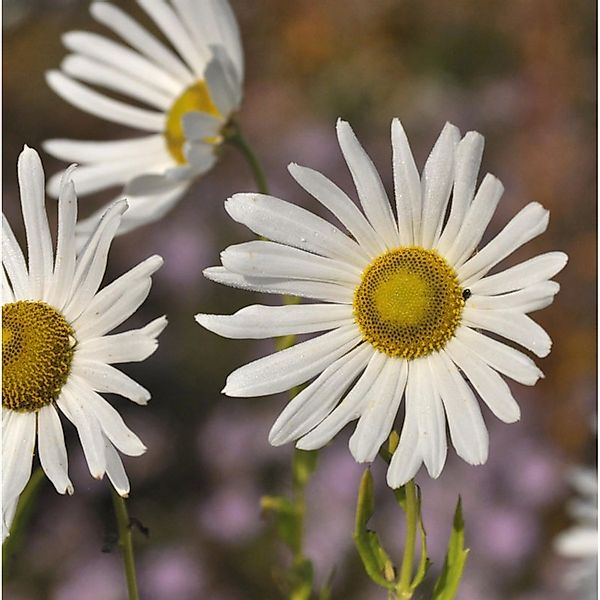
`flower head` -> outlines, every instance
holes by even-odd
[[[38,154],[27,146],[19,156],[18,169],[22,210],[27,239],[27,262],[4,214],[2,229],[2,375],[3,479],[2,492],[3,514],[3,537],[7,534],[18,497],[29,480],[36,441],[41,466],[59,493],[74,492],[68,474],[68,459],[59,411],[76,426],[91,475],[99,479],[106,473],[120,495],[128,495],[129,483],[117,451],[133,456],[142,454],[146,449],[138,437],[127,427],[118,413],[98,392],[117,393],[139,404],[146,404],[150,396],[148,391],[112,365],[144,360],[156,350],[158,336],[167,323],[164,316],[141,328],[112,335],[106,335],[134,313],[147,297],[151,287],[151,275],[163,264],[160,256],[152,256],[99,291],[110,246],[128,204],[124,200],[116,202],[108,208],[80,254],[76,255],[75,240],[77,201],[72,180],[73,168],[66,169],[59,196],[57,245],[54,253],[44,202],[44,174]]]
[[[279,306],[249,306],[230,316],[198,314],[198,323],[221,335],[234,338],[260,338],[328,331],[318,336],[237,369],[229,376],[223,393],[232,396],[254,396],[277,393],[315,379],[290,402],[271,429],[269,440],[277,446],[297,439],[297,447],[308,450],[324,446],[350,421],[359,419],[349,447],[357,462],[371,462],[391,431],[403,399],[405,415],[399,442],[388,471],[388,484],[397,488],[413,477],[423,462],[432,478],[441,473],[447,454],[446,423],[456,452],[470,464],[483,464],[488,455],[488,434],[473,388],[495,416],[508,423],[519,419],[520,410],[501,374],[530,386],[543,375],[533,361],[518,350],[483,333],[488,332],[520,344],[540,357],[550,353],[551,338],[526,314],[549,305],[560,286],[550,279],[566,265],[567,256],[560,252],[547,253],[490,276],[489,271],[504,258],[547,228],[548,212],[535,202],[521,210],[492,241],[476,252],[502,194],[504,186],[488,173],[476,192],[477,176],[483,150],[483,136],[473,131],[462,137],[455,126],[446,124],[419,177],[404,130],[397,119],[392,122],[393,166],[397,217],[393,211],[377,171],[347,123],[338,121],[338,140],[356,186],[362,212],[340,188],[318,172],[293,164],[288,169],[297,182],[337,218],[350,234],[306,210],[276,198],[258,194],[236,194],[224,205],[231,217],[270,241],[254,241],[227,248],[221,255],[222,266],[205,270],[207,278],[234,287],[263,292],[296,295],[319,303]]]
[[[95,33],[74,30],[64,35],[63,42],[72,53],[65,58],[59,70],[50,71],[46,76],[49,86],[65,100],[80,109],[105,120],[143,131],[143,136],[119,141],[83,141],[56,139],[45,142],[44,149],[57,158],[83,164],[73,175],[77,194],[82,195],[115,186],[124,186],[130,207],[123,219],[120,233],[161,218],[185,192],[194,178],[210,169],[216,161],[216,153],[222,140],[222,129],[240,105],[244,66],[239,33],[234,16],[226,0],[139,0],[140,5],[169,42],[170,48],[117,7],[107,2],[94,2],[90,9],[93,17],[119,37],[123,44]],[[103,211],[78,224],[78,233],[87,234],[92,230]],[[91,88],[88,83],[132,99],[135,105],[115,99]],[[48,190],[51,195],[58,196],[62,172],[49,179]]]

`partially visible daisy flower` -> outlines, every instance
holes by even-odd
[[[63,36],[63,43],[72,52],[63,61],[60,69],[47,73],[47,82],[58,95],[79,109],[105,120],[143,131],[143,136],[119,141],[82,141],[58,139],[45,141],[44,149],[58,159],[83,164],[72,176],[79,196],[115,186],[124,186],[130,208],[122,219],[121,233],[161,218],[181,197],[195,178],[213,167],[219,146],[223,139],[222,130],[241,103],[244,66],[238,26],[227,0],[139,0],[140,5],[169,42],[169,47],[116,6],[106,2],[93,2],[90,10],[93,17],[112,31],[123,43],[92,32],[72,31]],[[98,211],[91,218],[78,223],[78,232],[88,234],[93,228],[104,211]],[[48,181],[48,193],[56,197],[59,192],[62,173],[58,173]],[[133,104],[113,98],[92,88],[89,84],[132,99]]]
[[[363,212],[340,188],[316,171],[293,164],[288,169],[297,182],[335,216],[351,235],[308,211],[277,198],[258,194],[236,194],[224,204],[231,217],[270,241],[253,241],[229,247],[221,254],[222,266],[205,270],[207,278],[234,287],[263,292],[296,295],[319,303],[279,306],[249,306],[230,316],[198,314],[196,320],[209,330],[230,338],[260,338],[328,331],[319,336],[239,368],[228,377],[223,393],[232,396],[255,396],[278,393],[314,379],[288,405],[270,430],[269,441],[276,446],[296,439],[298,448],[309,450],[323,447],[350,421],[359,419],[349,447],[357,462],[372,462],[393,426],[403,398],[405,415],[399,442],[386,477],[394,489],[412,479],[423,462],[432,478],[440,475],[447,455],[446,423],[457,454],[470,464],[484,464],[488,454],[488,434],[476,397],[468,383],[500,420],[512,423],[520,418],[519,408],[501,374],[526,385],[533,385],[543,374],[528,356],[483,332],[518,343],[542,358],[550,352],[551,339],[527,314],[550,305],[560,285],[549,280],[565,266],[568,257],[560,252],[545,253],[494,275],[487,275],[495,265],[548,227],[548,212],[538,203],[529,204],[513,218],[497,237],[475,253],[503,192],[503,185],[488,173],[475,193],[484,137],[473,131],[461,138],[457,128],[447,123],[419,176],[404,130],[396,118],[391,127],[397,218],[393,212],[378,172],[346,121],[337,122],[338,141],[354,181]]]
[[[558,553],[574,561],[565,579],[565,584],[569,589],[579,591],[581,600],[596,600],[598,596],[598,480],[597,473],[591,469],[580,468],[572,471],[570,478],[573,486],[580,497],[570,502],[567,508],[570,515],[576,520],[577,524],[563,532],[555,539],[555,548]]]
[[[106,335],[133,314],[148,296],[151,286],[151,276],[163,263],[159,256],[152,256],[100,290],[109,249],[127,206],[125,201],[116,202],[108,208],[79,255],[75,249],[75,230],[77,215],[77,201],[72,180],[73,168],[68,169],[63,178],[59,196],[57,244],[54,254],[44,202],[44,173],[38,154],[27,146],[19,157],[18,170],[22,210],[27,240],[27,262],[4,214],[2,229],[2,479],[3,539],[7,534],[18,498],[30,478],[35,444],[41,466],[59,493],[73,493],[73,487],[68,475],[68,463],[60,412],[76,426],[92,477],[102,478],[105,472],[119,494],[127,496],[129,483],[118,452],[132,456],[141,455],[146,449],[138,437],[126,426],[118,412],[98,392],[119,394],[139,404],[146,404],[150,397],[148,391],[112,365],[118,363],[143,361],[156,350],[158,336],[166,324],[166,317],[160,317],[142,328],[111,335]]]

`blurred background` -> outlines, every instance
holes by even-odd
[[[481,171],[498,175],[507,190],[485,238],[493,237],[524,204],[535,199],[551,210],[550,229],[502,265],[549,250],[566,250],[571,261],[557,279],[563,288],[553,305],[534,316],[555,340],[552,354],[538,363],[547,377],[532,388],[510,383],[523,412],[521,422],[505,426],[483,409],[490,432],[490,457],[486,466],[469,467],[451,451],[441,477],[435,481],[420,473],[433,576],[441,567],[457,494],[462,494],[469,556],[460,600],[571,600],[561,583],[570,562],[555,555],[551,540],[571,522],[563,508],[571,493],[565,477],[572,464],[596,464],[596,5],[588,0],[432,1],[411,0],[231,1],[242,31],[247,67],[244,103],[239,117],[246,136],[265,165],[272,193],[318,212],[319,206],[293,182],[285,167],[292,161],[318,169],[356,196],[335,138],[336,117],[348,119],[377,166],[389,192],[393,191],[389,126],[394,115],[402,118],[420,169],[445,121],[484,133],[487,142]],[[252,302],[278,303],[279,299],[231,290],[203,279],[202,270],[218,263],[220,249],[250,239],[250,233],[227,217],[222,202],[234,192],[255,190],[250,170],[235,148],[227,148],[221,160],[163,220],[114,241],[106,280],[110,280],[154,252],[165,257],[148,301],[128,324],[135,327],[165,313],[170,321],[154,357],[124,369],[152,391],[153,399],[146,409],[115,398],[115,405],[149,448],[143,457],[124,460],[132,483],[129,513],[149,529],[149,536],[135,535],[141,596],[150,600],[207,598],[213,600],[274,599],[284,597],[275,583],[290,557],[259,508],[261,495],[289,493],[292,447],[270,448],[267,431],[286,402],[286,396],[232,400],[219,394],[231,370],[272,350],[272,341],[228,341],[201,329],[192,319],[196,311],[230,313]],[[91,480],[74,429],[67,425],[70,471],[77,492],[71,497],[60,497],[46,480],[4,593],[9,600],[120,600],[126,596],[107,482]],[[4,0],[3,5],[3,209],[20,235],[16,159],[24,143],[39,149],[46,138],[113,139],[130,136],[129,131],[80,112],[53,95],[44,80],[44,71],[58,66],[64,54],[59,35],[71,29],[103,30],[90,19],[87,2],[68,0]],[[306,552],[314,561],[319,585],[333,573],[333,598],[374,599],[385,596],[364,574],[351,540],[357,487],[364,468],[354,463],[347,448],[350,427],[320,453],[320,465],[308,488]],[[372,522],[395,557],[401,556],[403,517],[385,483],[384,470],[374,467],[378,510]],[[86,216],[112,193],[81,199],[80,214]],[[62,165],[41,152],[47,175]],[[133,2],[117,2],[133,15],[141,15]],[[54,201],[47,201],[54,222]]]

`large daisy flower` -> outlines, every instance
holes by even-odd
[[[456,452],[471,465],[487,461],[488,435],[474,391],[501,421],[518,421],[520,410],[501,374],[526,385],[533,385],[543,374],[529,357],[494,337],[501,336],[543,357],[549,353],[552,340],[527,314],[549,305],[560,286],[549,279],[564,267],[567,257],[561,252],[546,253],[493,275],[487,274],[500,261],[548,227],[548,212],[538,203],[530,203],[511,220],[496,238],[475,253],[504,189],[494,176],[487,174],[475,194],[478,171],[483,149],[483,136],[471,131],[462,138],[456,126],[446,124],[419,177],[406,135],[398,119],[392,122],[393,167],[397,218],[393,212],[378,173],[347,122],[337,122],[338,141],[355,183],[362,212],[340,188],[316,171],[293,164],[288,169],[297,182],[335,216],[350,234],[302,208],[273,197],[257,194],[235,194],[224,206],[231,217],[270,241],[253,241],[229,247],[221,254],[222,266],[205,270],[207,278],[234,287],[263,292],[294,295],[318,301],[311,304],[247,307],[231,316],[199,314],[196,320],[209,330],[230,338],[259,338],[324,331],[328,332],[239,368],[229,376],[223,393],[232,396],[256,396],[280,392],[314,379],[287,406],[270,430],[269,441],[276,446],[296,439],[298,448],[309,450],[325,446],[350,420],[359,419],[349,448],[357,462],[371,462],[392,429],[403,398],[405,415],[399,443],[387,473],[388,484],[395,488],[412,479],[423,462],[432,478],[440,475],[447,455],[446,423]]]
[[[118,201],[109,207],[79,255],[75,249],[75,229],[77,214],[77,201],[71,176],[73,167],[65,172],[59,196],[57,245],[54,253],[44,202],[44,173],[38,154],[26,147],[19,157],[18,170],[22,210],[27,240],[27,262],[4,214],[2,228],[2,474],[3,538],[10,524],[16,501],[29,480],[36,443],[40,465],[59,493],[73,492],[67,469],[67,454],[59,412],[76,426],[91,475],[100,479],[106,473],[119,494],[126,496],[130,486],[117,450],[132,457],[142,454],[146,447],[125,424],[119,414],[98,392],[119,394],[139,404],[146,404],[150,396],[148,391],[112,365],[118,363],[144,360],[157,349],[157,337],[166,325],[166,317],[160,317],[142,328],[111,335],[106,335],[133,314],[146,298],[151,288],[151,275],[163,264],[160,256],[152,256],[99,291],[110,246],[127,206],[126,201]]]
[[[143,136],[119,141],[83,141],[56,139],[45,142],[44,149],[56,158],[84,165],[73,174],[77,194],[83,195],[122,184],[130,206],[122,221],[120,233],[160,218],[174,205],[187,189],[194,178],[210,169],[216,160],[216,152],[223,138],[222,129],[240,105],[244,65],[240,39],[236,21],[227,0],[139,0],[140,5],[169,42],[170,48],[116,6],[105,2],[93,2],[90,10],[93,17],[119,37],[124,44],[92,32],[72,31],[63,36],[64,45],[72,52],[62,62],[61,71],[53,70],[46,75],[49,86],[65,100],[81,110],[106,120],[143,131]],[[89,234],[102,214],[103,209],[78,225],[78,232]],[[48,181],[49,194],[56,197],[59,192],[62,173],[58,173]],[[102,88],[133,100],[135,105],[112,98],[86,84]]]

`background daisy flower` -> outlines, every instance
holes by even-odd
[[[3,339],[2,366],[2,478],[3,538],[7,533],[18,497],[29,480],[36,443],[40,464],[59,494],[74,492],[68,473],[68,462],[60,411],[76,426],[91,475],[99,479],[106,473],[118,493],[125,497],[129,491],[129,483],[118,452],[136,457],[146,450],[142,442],[125,424],[119,414],[98,392],[117,393],[143,406],[150,398],[149,391],[111,365],[144,360],[156,350],[158,336],[166,324],[166,317],[160,317],[140,329],[106,335],[135,312],[149,294],[152,274],[163,264],[160,256],[152,256],[100,290],[110,246],[128,204],[122,199],[109,207],[80,253],[76,254],[75,235],[77,200],[72,179],[73,167],[66,170],[59,195],[57,244],[54,253],[44,202],[44,173],[38,154],[26,146],[19,158],[18,171],[22,211],[26,231],[28,256],[26,260],[7,220],[3,214],[2,237],[2,334]]]
[[[338,218],[351,235],[306,210],[276,198],[257,194],[236,194],[224,204],[231,217],[270,241],[254,241],[228,247],[221,255],[222,266],[205,270],[207,278],[234,287],[263,292],[294,295],[320,302],[304,305],[246,307],[232,316],[198,314],[195,319],[205,328],[230,338],[256,338],[328,332],[241,367],[229,375],[223,393],[232,396],[256,396],[286,391],[317,377],[290,402],[271,429],[269,440],[274,446],[297,440],[297,447],[307,450],[323,447],[350,421],[359,419],[349,447],[357,462],[371,462],[391,431],[403,398],[405,415],[399,443],[388,470],[387,481],[395,489],[413,478],[423,462],[432,478],[440,475],[447,455],[446,424],[458,455],[471,464],[484,464],[488,454],[488,433],[472,387],[496,417],[508,423],[518,420],[521,412],[501,374],[526,385],[533,385],[543,374],[528,356],[486,333],[516,342],[542,358],[550,352],[551,338],[526,314],[549,305],[560,286],[550,279],[566,265],[567,256],[560,252],[546,253],[490,276],[492,267],[547,228],[549,213],[535,201],[520,211],[493,240],[475,253],[503,192],[503,186],[493,175],[486,175],[476,192],[477,177],[483,149],[483,136],[473,131],[462,137],[455,126],[446,124],[419,176],[404,130],[397,118],[391,125],[397,218],[394,214],[378,173],[346,121],[337,122],[338,140],[356,187],[362,211],[333,183],[318,172],[293,164],[288,168],[295,180]]]
[[[238,26],[227,0],[172,0],[139,0],[140,5],[169,42],[170,48],[119,8],[107,2],[94,2],[90,9],[92,16],[119,37],[122,43],[92,32],[70,31],[63,36],[64,45],[72,52],[62,61],[61,70],[47,72],[47,82],[54,91],[73,106],[103,119],[143,131],[144,136],[118,141],[85,141],[54,139],[44,142],[44,149],[56,158],[83,164],[73,175],[77,194],[84,195],[122,184],[130,206],[122,221],[120,233],[161,218],[181,197],[195,178],[213,167],[222,137],[222,129],[239,106],[241,100],[244,65]],[[78,232],[89,234],[102,214],[102,210],[78,224]],[[48,193],[53,196],[58,196],[62,173],[57,173],[48,181]],[[131,99],[134,104],[113,98],[92,88],[89,84]]]

